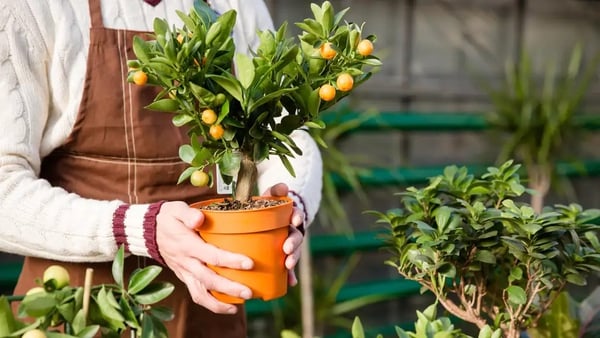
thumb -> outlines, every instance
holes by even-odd
[[[184,224],[188,228],[193,230],[201,226],[204,221],[204,215],[199,209],[191,207],[183,202],[169,202],[162,205],[160,213],[177,220]]]
[[[288,186],[284,183],[279,183],[274,185],[263,194],[263,196],[271,196],[280,197],[287,196],[289,191],[289,190]]]

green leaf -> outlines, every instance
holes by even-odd
[[[162,272],[162,268],[153,264],[142,269],[136,269],[131,276],[129,283],[128,290],[128,294],[134,295],[144,290],[149,284],[153,282],[156,277]]]
[[[134,36],[133,41],[133,47],[134,53],[139,60],[143,63],[145,63],[149,62],[149,58],[150,50],[148,46],[146,41],[144,41],[141,37],[137,36]]]
[[[364,329],[360,320],[359,317],[355,317],[354,321],[353,322],[351,330],[352,330],[352,338],[365,338],[365,336]]]
[[[86,320],[85,315],[83,311],[83,309],[80,309],[75,316],[71,323],[72,328],[74,332],[78,332],[83,331],[86,327]]]
[[[100,328],[100,326],[98,325],[91,325],[78,332],[76,332],[78,338],[94,338],[98,332]]]
[[[506,290],[508,294],[508,300],[512,303],[516,305],[522,305],[526,303],[527,301],[527,295],[523,288],[519,286],[515,285],[510,285]]]
[[[207,78],[211,78],[216,82],[235,99],[240,102],[243,102],[242,88],[241,84],[237,79],[220,75],[215,75],[207,74]]]
[[[28,316],[33,317],[41,317],[45,316],[51,312],[55,308],[57,304],[56,300],[52,294],[45,294],[41,295],[37,294],[33,294],[33,295],[25,297],[19,306],[23,309]]]
[[[146,109],[164,112],[174,112],[179,111],[179,103],[177,100],[173,99],[162,99],[155,101],[145,107]]]
[[[136,301],[143,305],[150,305],[158,302],[164,299],[170,295],[174,291],[174,286],[170,283],[164,282],[159,283],[155,283],[151,284],[143,290],[143,293],[139,293],[133,296]]]
[[[167,307],[163,306],[153,306],[150,311],[151,314],[156,318],[162,321],[169,321],[173,319],[174,318],[174,314],[173,310]]]
[[[194,172],[199,169],[195,168],[197,167],[190,167],[186,169],[185,169],[180,175],[178,179],[177,184],[180,184],[188,179],[192,174]]]
[[[240,168],[241,162],[241,154],[238,152],[226,151],[223,156],[219,164],[219,169],[222,174],[234,177],[236,177]]]
[[[60,333],[54,332],[46,332],[46,337],[49,338],[79,338],[76,336]]]
[[[173,125],[177,127],[181,127],[193,121],[194,121],[194,117],[186,113],[180,113],[173,116],[172,121]]]
[[[97,303],[104,318],[111,320],[111,323],[117,328],[124,328],[124,319],[121,313],[112,305],[114,297],[110,296],[107,291],[104,284],[97,294]]]
[[[209,103],[213,102],[215,98],[215,96],[212,92],[207,89],[192,82],[190,82],[190,88],[194,97],[198,100],[200,105],[205,106],[209,106]]]
[[[15,331],[16,327],[15,319],[10,305],[6,296],[0,296],[0,337],[4,337]]]
[[[179,146],[179,155],[180,159],[186,163],[191,164],[193,160],[196,155],[196,153],[194,149],[191,145],[187,144],[186,144]]]
[[[257,100],[252,102],[248,105],[247,111],[252,112],[256,111],[258,108],[265,104],[273,101],[276,100],[287,93],[292,92],[296,90],[296,88],[284,88],[279,90],[271,92],[270,92],[266,95],[263,96]]]
[[[118,249],[112,264],[112,276],[117,285],[121,288],[125,287],[123,282],[124,278],[124,247],[122,244]]]
[[[302,337],[295,332],[291,330],[285,329],[286,330],[282,330],[280,334],[280,338],[300,338]]]
[[[164,20],[159,18],[155,18],[153,22],[153,28],[157,41],[161,42],[160,39],[164,43],[164,36],[169,32],[169,28],[168,23]],[[162,35],[162,39],[160,38]]]
[[[496,264],[496,258],[495,256],[491,251],[487,250],[479,250],[476,252],[475,259],[478,261],[485,263],[492,264]]]
[[[119,301],[119,305],[125,321],[129,327],[140,330],[139,329],[141,328],[135,313],[132,308],[132,307],[129,302],[129,299],[124,298],[126,297],[121,297]]]
[[[236,71],[236,75],[242,86],[247,89],[249,88],[253,81],[255,76],[255,70],[253,62],[251,58],[247,55],[243,53],[236,53],[235,58]]]

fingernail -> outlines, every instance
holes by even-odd
[[[246,261],[243,261],[241,265],[242,269],[248,270],[252,268],[253,266],[253,262],[249,260],[244,260]]]
[[[240,297],[244,299],[250,299],[251,297],[251,291],[247,290],[245,290],[240,293]]]
[[[237,312],[237,308],[235,307],[231,307],[227,309],[227,313],[231,314],[235,314]]]

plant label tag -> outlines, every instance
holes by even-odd
[[[219,168],[219,167],[218,163],[216,167],[216,172],[217,192],[219,194],[224,194],[231,195],[233,192],[233,184],[226,184],[223,179],[221,175],[221,172]]]

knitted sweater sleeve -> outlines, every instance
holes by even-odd
[[[68,71],[83,71],[77,57],[69,59],[81,46],[77,46],[77,34],[73,33],[75,38],[70,51],[56,50],[60,44],[52,40],[57,36],[46,30],[68,27],[79,31],[75,19],[66,20],[65,26],[55,28],[49,20],[54,15],[75,16],[67,11],[52,11],[48,8],[36,8],[28,5],[26,1],[3,1],[0,5],[0,101],[3,105],[0,109],[0,250],[21,255],[35,256],[65,261],[111,261],[120,244],[128,243],[130,252],[136,255],[152,256],[148,247],[155,243],[151,235],[157,205],[127,205],[119,201],[103,201],[86,199],[57,187],[53,187],[45,180],[39,178],[41,159],[64,140],[73,122],[63,118],[61,102],[79,102],[77,97],[70,92]],[[65,121],[66,127],[58,128],[59,121]],[[40,2],[36,5],[51,7],[45,2]],[[53,137],[52,133],[65,134]]]

